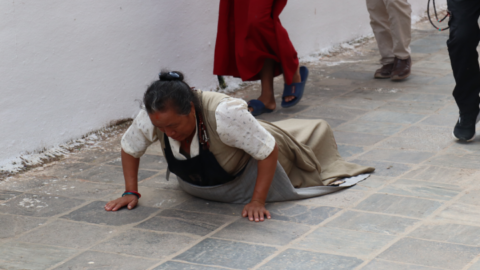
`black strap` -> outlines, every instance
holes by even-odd
[[[196,111],[197,119],[197,123],[199,131],[198,134],[199,138],[199,142],[204,150],[208,150],[210,146],[209,143],[209,138],[208,133],[206,127],[204,123],[203,109],[202,98],[202,92],[192,88],[192,89],[200,94],[198,94],[200,109],[199,107]]]
[[[199,137],[199,142],[204,150],[209,149],[209,137],[203,120],[203,116],[201,112],[197,112],[197,117],[199,133],[198,135]]]

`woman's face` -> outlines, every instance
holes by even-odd
[[[195,112],[193,104],[192,104],[190,113],[187,115],[181,115],[177,113],[175,109],[169,108],[162,112],[155,112],[149,115],[151,121],[154,126],[158,128],[169,137],[175,140],[179,141],[183,141],[188,138],[191,139],[190,137],[193,136],[196,128],[196,123]]]

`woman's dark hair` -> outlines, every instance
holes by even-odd
[[[196,111],[198,111],[200,105],[198,97],[186,82],[184,82],[184,76],[181,72],[175,71],[162,71],[159,75],[159,79],[151,84],[146,91],[144,95],[143,102],[147,111],[149,114],[160,111],[164,111],[169,108],[174,108],[179,115],[188,115],[191,110],[191,104],[193,103]]]

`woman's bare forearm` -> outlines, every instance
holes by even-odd
[[[251,202],[256,201],[263,203],[265,203],[268,193],[271,184],[274,176],[277,164],[278,156],[278,148],[276,144],[272,152],[266,159],[258,161],[258,167],[257,178]]]
[[[121,155],[123,171],[125,180],[125,190],[138,191],[138,176],[139,164],[140,158],[136,158],[130,155],[123,151],[123,148],[121,151]]]
[[[121,153],[122,165],[124,174],[125,182],[125,191],[138,191],[138,185],[137,181],[138,179],[138,175],[139,163],[140,159],[132,156],[123,151],[122,148]],[[105,211],[116,211],[126,206],[130,209],[134,209],[138,202],[137,196],[133,195],[127,195],[111,201],[105,205]]]

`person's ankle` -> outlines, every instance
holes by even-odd
[[[301,77],[300,73],[296,74],[295,74],[292,79],[292,83],[300,83],[301,81]]]
[[[275,99],[270,97],[265,97],[261,96],[257,99],[259,100],[264,103],[264,104],[266,108],[274,110],[276,108],[276,104]]]

